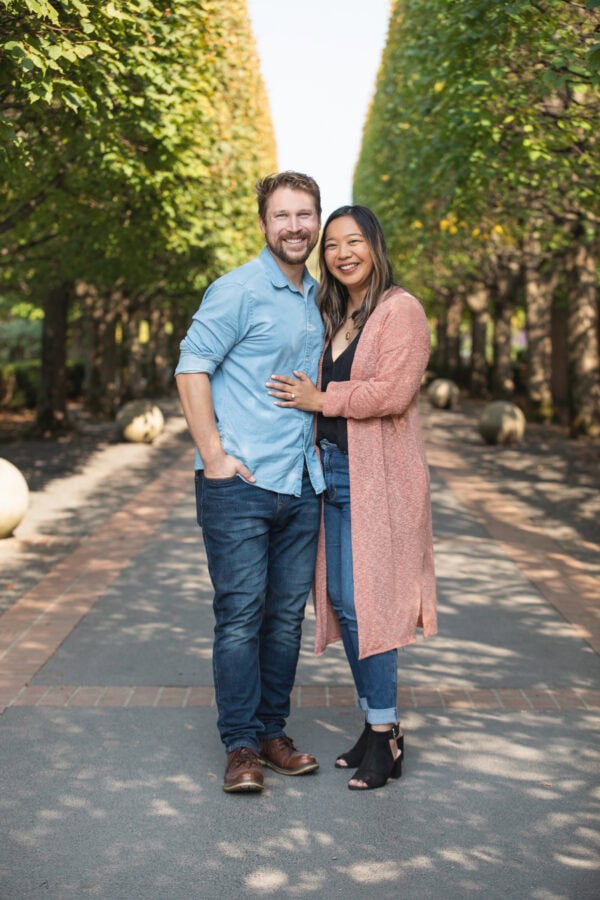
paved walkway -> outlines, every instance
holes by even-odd
[[[224,754],[216,733],[211,671],[211,590],[194,516],[191,473],[193,453],[181,417],[173,414],[161,439],[152,447],[106,443],[80,461],[78,471],[47,480],[33,462],[40,489],[17,535],[0,545],[0,898],[134,898],[341,897],[462,898],[479,896],[547,899],[600,897],[598,746],[600,649],[597,446],[568,444],[555,434],[532,428],[524,445],[514,449],[485,448],[475,432],[475,406],[452,413],[424,409],[431,466],[441,634],[401,652],[399,699],[406,738],[405,776],[385,789],[360,795],[345,788],[346,775],[332,766],[336,754],[350,744],[361,727],[346,664],[338,647],[316,660],[312,654],[313,620],[308,612],[289,729],[299,745],[317,754],[322,764],[318,774],[294,779],[267,772],[267,788],[261,796],[225,795],[221,788]],[[0,454],[17,460],[23,448],[7,444]]]

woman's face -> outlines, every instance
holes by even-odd
[[[362,300],[367,292],[374,266],[372,256],[366,240],[359,226],[352,216],[342,216],[330,222],[325,233],[323,243],[324,260],[329,272],[346,287],[351,297]]]

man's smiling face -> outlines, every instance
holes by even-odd
[[[313,197],[307,192],[286,187],[281,187],[274,191],[268,202],[265,220],[260,219],[260,226],[265,236],[267,245],[272,254],[286,265],[304,265],[319,238],[320,220]]]

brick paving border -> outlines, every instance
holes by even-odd
[[[398,704],[404,709],[421,709],[425,708],[539,712],[565,710],[600,710],[600,689],[501,688],[495,689],[457,688],[427,688],[405,685],[398,691]],[[59,707],[164,708],[215,708],[214,690],[210,687],[170,686],[112,686],[40,685],[23,686],[8,704],[15,707]],[[356,706],[353,686],[303,685],[294,687],[292,695],[292,708],[304,708]]]
[[[208,686],[146,686],[30,685],[30,681],[152,536],[171,510],[189,491],[193,449],[188,449],[179,459],[61,561],[42,580],[0,616],[0,714],[9,706],[112,708],[207,708],[215,706],[213,688]],[[599,582],[486,480],[467,469],[459,454],[428,442],[429,463],[445,481],[448,487],[524,574],[596,652],[600,652],[600,614],[595,600],[600,594]],[[600,708],[600,690],[536,688],[527,686],[496,689],[402,686],[397,697],[401,708],[478,709],[535,712],[563,710],[595,710]],[[354,691],[350,685],[296,685],[291,701],[296,708],[355,706]],[[171,504],[163,502],[167,492]]]
[[[523,515],[514,504],[487,480],[479,476],[465,466],[463,459],[453,451],[429,444],[427,451],[429,464],[446,483],[451,491],[468,510],[525,576],[574,629],[579,637],[587,642],[596,653],[600,653],[600,579],[586,571],[584,564],[570,557],[561,545],[546,534],[541,527]]]
[[[0,713],[53,654],[124,569],[154,535],[169,513],[189,492],[194,448],[187,448],[172,466],[140,491],[96,531],[83,540],[30,590],[0,616]],[[45,704],[63,705],[61,690],[53,688]],[[165,504],[165,496],[171,501]]]

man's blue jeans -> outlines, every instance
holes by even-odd
[[[374,726],[398,722],[397,703],[397,649],[359,659],[358,625],[355,611],[350,507],[350,487],[348,454],[341,450],[334,444],[324,440],[321,444],[321,458],[326,486],[324,501],[324,514],[328,594],[339,621],[343,643],[357,691],[359,704],[364,711],[368,722]],[[377,560],[373,560],[373,565],[377,565]]]
[[[298,659],[305,606],[314,573],[321,504],[305,469],[301,497],[275,493],[245,482],[240,478],[206,479],[201,470],[196,472],[196,495],[198,522],[202,529],[210,576],[213,584],[215,625],[213,653],[213,667],[219,731],[227,752],[243,746],[259,750],[259,740],[283,736]]]

